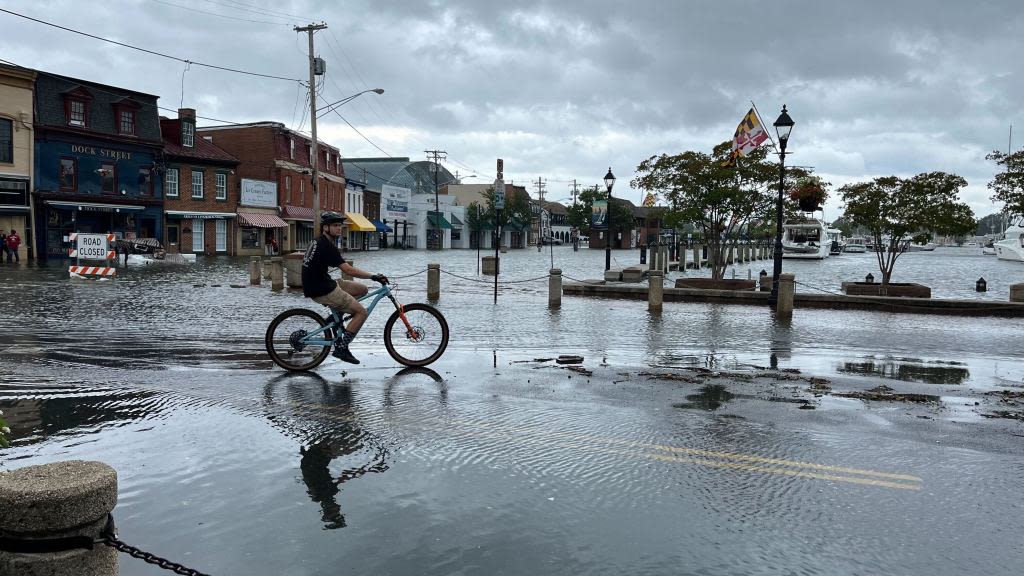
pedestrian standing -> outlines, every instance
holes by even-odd
[[[7,261],[11,263],[11,258],[13,254],[14,262],[20,262],[19,247],[20,249],[21,239],[16,230],[12,228],[10,235],[7,236],[6,245],[8,253],[7,256]]]
[[[2,230],[0,230],[0,264],[5,260],[5,256],[9,256],[7,252],[7,237],[6,233]]]

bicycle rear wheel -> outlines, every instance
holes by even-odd
[[[300,340],[311,333],[315,332],[328,324],[318,313],[305,309],[292,309],[281,313],[270,323],[265,336],[266,348],[271,358],[278,366],[291,371],[302,371],[311,370],[321,364],[330,352],[330,346],[306,344]],[[329,329],[314,338],[322,340],[333,340],[333,332]]]
[[[416,303],[404,306],[402,311],[397,310],[390,316],[385,325],[384,341],[386,349],[395,360],[406,366],[426,366],[437,360],[446,349],[449,337],[449,328],[443,315],[436,309],[426,304]],[[412,328],[411,332],[401,318],[402,312]]]

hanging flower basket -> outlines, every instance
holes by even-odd
[[[799,209],[804,212],[813,212],[819,210],[827,197],[827,192],[825,188],[825,184],[817,177],[810,176],[797,181],[790,193],[790,197],[797,202]]]

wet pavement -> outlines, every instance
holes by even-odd
[[[354,254],[357,265],[398,278],[400,300],[424,301],[426,262],[440,260],[444,271],[439,306],[452,327],[450,350],[429,370],[402,370],[385,352],[380,338],[387,309],[375,311],[352,349],[365,363],[355,368],[330,359],[315,373],[290,375],[273,366],[262,349],[262,331],[278,311],[306,304],[300,295],[247,287],[246,261],[218,258],[191,267],[160,266],[124,271],[114,283],[71,282],[59,266],[3,269],[6,298],[0,304],[0,405],[13,430],[11,448],[0,451],[0,468],[77,458],[103,460],[119,471],[120,499],[114,514],[124,541],[213,574],[559,574],[572,573],[725,574],[748,573],[908,574],[1015,573],[1024,558],[1024,447],[1024,367],[1019,359],[1019,320],[898,315],[859,311],[797,310],[791,323],[781,325],[760,307],[670,303],[659,317],[648,315],[645,302],[564,298],[561,310],[546,309],[548,250],[505,254],[503,281],[495,307],[490,280],[476,275],[475,252]],[[555,260],[568,277],[596,278],[603,269],[603,252],[561,248]],[[161,570],[122,556],[122,574],[161,574]],[[558,354],[580,354],[581,365],[555,364]]]

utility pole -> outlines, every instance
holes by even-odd
[[[545,183],[541,177],[538,177],[536,184],[538,193],[539,205],[540,209],[538,213],[538,228],[537,247],[539,253],[541,251],[543,240],[543,221],[544,201]]]
[[[443,249],[443,232],[440,223],[441,214],[439,205],[438,190],[439,186],[438,181],[439,165],[439,161],[446,159],[446,151],[440,150],[428,150],[424,151],[433,162],[433,166],[435,190],[435,231],[437,243],[437,250]]]
[[[315,230],[314,237],[319,235],[320,208],[319,187],[318,183],[319,177],[319,172],[318,168],[319,162],[316,118],[317,114],[316,101],[316,82],[315,77],[318,73],[314,48],[314,31],[326,29],[327,25],[322,22],[318,24],[311,24],[307,26],[293,28],[297,32],[306,32],[308,36],[309,74],[311,134],[312,139],[311,148],[312,180],[312,196],[314,215],[314,224]],[[324,74],[321,68],[318,74]]]

